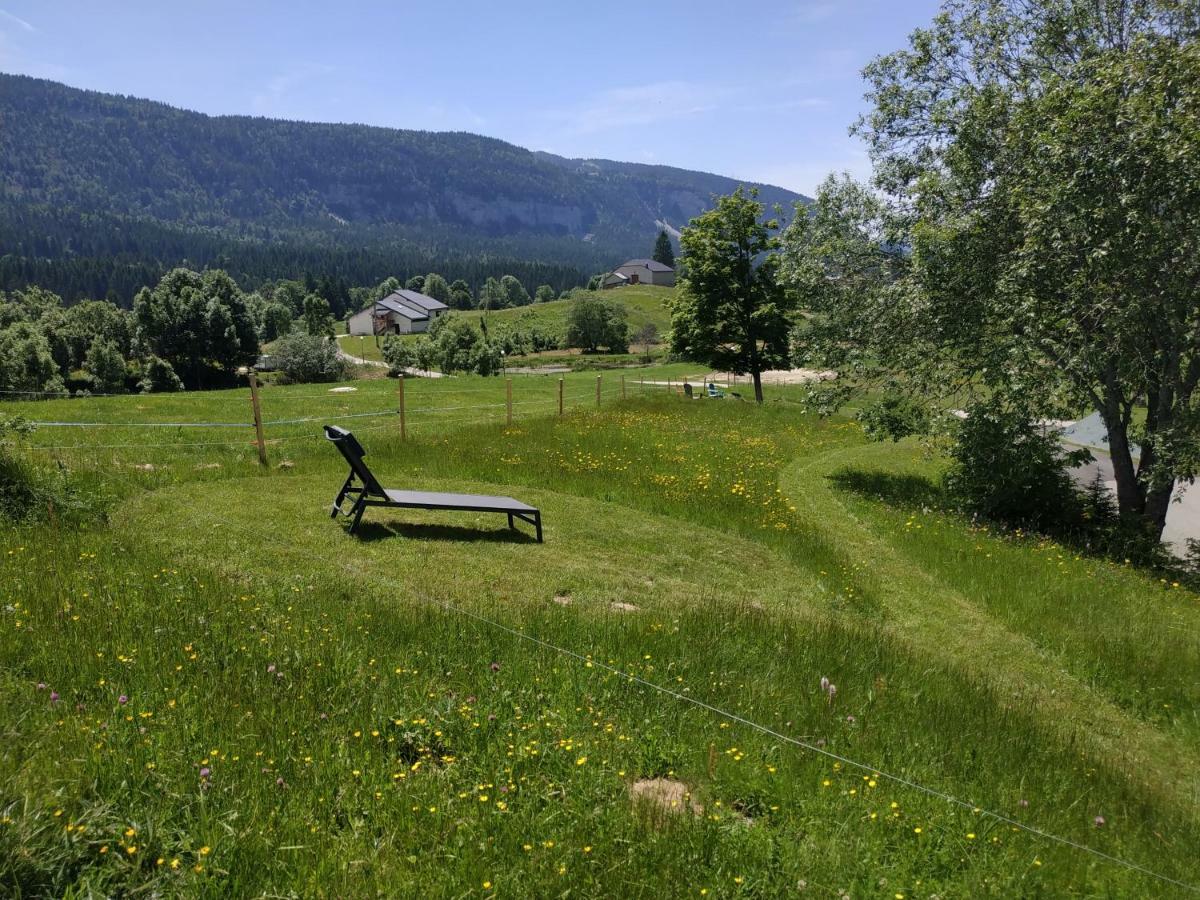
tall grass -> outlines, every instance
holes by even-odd
[[[922,477],[926,464],[904,452],[868,457],[856,425],[803,419],[784,401],[768,408],[657,397],[518,422],[418,429],[402,444],[391,426],[361,433],[371,465],[389,487],[497,487],[542,507],[548,532],[544,546],[475,514],[373,512],[356,540],[325,516],[342,468],[328,446],[307,438],[287,448],[291,468],[260,470],[242,448],[78,452],[68,462],[107,480],[116,502],[110,524],[88,530],[24,529],[0,532],[0,700],[8,711],[0,754],[0,883],[11,894],[325,895],[781,895],[803,890],[821,895],[1164,895],[1170,886],[887,780],[891,772],[1189,882],[1200,876],[1189,849],[1200,843],[1193,725],[1198,666],[1196,595],[1108,565],[1062,557],[1038,542],[996,537],[939,514],[847,490],[833,473],[885,468]],[[463,610],[881,770],[858,771],[454,611]],[[684,782],[701,812],[650,811],[629,797],[634,780],[658,777]],[[91,404],[111,421],[173,408],[136,409],[143,397]],[[1165,751],[1157,766],[1108,747],[1151,739]],[[1179,712],[1163,716],[1121,694],[1152,689]],[[337,408],[311,390],[286,401],[305,414]],[[938,639],[934,620],[976,629],[962,644]],[[370,407],[395,389],[386,385],[335,403]],[[1137,641],[1116,638],[1136,610]],[[1111,744],[1086,739],[1098,720]],[[823,675],[838,685],[833,701],[818,683]],[[1021,688],[1048,684],[1058,700]]]

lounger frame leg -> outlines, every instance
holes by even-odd
[[[366,505],[365,498],[360,497],[348,515],[353,516],[349,532],[351,534],[355,533],[365,511]]]
[[[543,535],[540,511],[535,514],[535,518],[536,538],[538,543],[543,543]]]

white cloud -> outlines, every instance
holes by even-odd
[[[37,28],[27,21],[3,9],[0,9],[0,17],[15,24],[25,31],[31,33],[37,32]]]
[[[576,135],[590,134],[614,129],[648,125],[664,121],[682,119],[713,111],[731,92],[727,89],[678,80],[671,80],[635,86],[609,89],[595,94],[587,101],[575,108],[550,112],[548,116],[558,122],[569,132]]]

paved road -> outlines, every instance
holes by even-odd
[[[1169,510],[1162,539],[1172,546],[1173,551],[1181,555],[1186,551],[1186,540],[1190,538],[1200,539],[1200,484],[1176,486],[1175,496]],[[1072,477],[1082,485],[1090,484],[1098,473],[1115,496],[1116,484],[1110,457],[1106,453],[1091,447],[1094,461],[1071,471]]]

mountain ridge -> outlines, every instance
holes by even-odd
[[[503,257],[574,268],[585,274],[612,266],[625,257],[646,254],[661,221],[676,229],[711,205],[711,198],[744,184],[759,188],[763,202],[788,206],[808,199],[785,189],[665,165],[564,157],[466,131],[436,132],[351,123],[325,123],[184,110],[159,101],[69,87],[56,82],[0,72],[0,258],[67,260],[84,244],[102,258],[106,252],[162,266],[179,261],[129,236],[151,225],[184,235],[198,258],[248,253],[245,245],[294,245],[340,253],[392,247],[426,256]],[[30,230],[49,234],[42,246],[30,247]],[[10,286],[12,263],[0,269],[0,286]],[[109,249],[104,235],[115,233]]]

